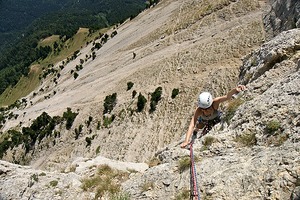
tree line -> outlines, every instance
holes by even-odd
[[[12,45],[1,52],[0,57],[0,95],[4,92],[7,87],[15,85],[19,80],[21,76],[27,76],[29,72],[29,66],[35,61],[41,60],[47,57],[52,51],[52,47],[48,46],[42,47],[38,47],[38,43],[40,40],[52,35],[59,35],[67,39],[73,36],[77,31],[79,27],[85,27],[95,30],[109,26],[123,21],[127,18],[134,16],[145,8],[145,3],[139,0],[133,0],[127,1],[117,0],[95,1],[94,0],[80,1],[78,2],[83,2],[75,5],[70,2],[74,1],[66,0],[68,7],[65,9],[58,12],[46,15],[37,19],[28,26],[20,38]]]

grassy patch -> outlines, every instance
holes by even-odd
[[[111,196],[111,200],[130,200],[131,199],[129,194],[127,193],[117,193],[119,194],[115,194]]]
[[[145,182],[141,187],[141,191],[144,192],[150,190],[154,188],[154,183],[152,182]]]
[[[148,162],[149,167],[153,167],[159,165],[161,162],[158,158],[154,157],[155,158],[150,159]]]
[[[207,136],[203,139],[205,140],[201,143],[206,146],[210,146],[217,140],[213,137],[211,136]]]
[[[112,196],[120,193],[120,183],[128,179],[128,173],[112,169],[107,165],[100,165],[97,170],[97,172],[94,176],[90,178],[86,178],[82,180],[82,189],[85,191],[95,192],[96,194],[95,199],[101,198],[104,194],[109,193],[111,197]]]
[[[288,139],[288,135],[286,134],[276,134],[278,135],[273,135],[267,138],[266,142],[268,146],[272,146],[270,145],[276,146],[280,146]]]
[[[277,133],[279,132],[277,131],[280,131],[281,126],[279,122],[277,120],[273,120],[268,122],[265,124],[265,132],[269,135],[273,135]]]
[[[185,170],[189,169],[190,165],[190,157],[184,157],[180,159],[179,158],[178,164],[178,168],[180,173],[184,172]]]
[[[182,190],[177,196],[176,194],[175,200],[185,200],[190,198],[190,190],[189,189],[186,189]]]
[[[52,52],[48,57],[43,60],[39,60],[39,61],[31,64],[29,76],[23,76],[15,86],[7,88],[0,96],[0,106],[7,106],[13,104],[16,100],[21,98],[27,95],[38,87],[40,83],[39,77],[43,71],[43,69],[47,69],[49,65],[57,63],[69,57],[71,57],[74,52],[77,51],[86,45],[87,42],[91,42],[96,36],[99,36],[99,33],[103,33],[108,30],[106,28],[98,31],[90,35],[88,29],[82,27],[73,37],[62,43],[57,40],[58,36],[54,35],[47,38],[41,41],[37,46],[44,46],[48,45],[52,47],[55,42],[62,46],[59,52]]]
[[[247,147],[253,146],[257,144],[257,140],[255,136],[255,133],[245,133],[241,135],[236,137],[235,139],[235,143],[236,142],[243,145],[244,146],[249,146]]]
[[[14,87],[8,87],[0,96],[0,106],[10,105],[14,103],[16,100],[21,98],[27,95],[36,88],[39,84],[39,75],[42,71],[40,64],[36,64],[31,66],[28,76],[23,76],[19,81]]]
[[[55,187],[58,185],[58,181],[56,180],[52,180],[54,181],[50,181],[49,185],[50,183],[50,186]]]

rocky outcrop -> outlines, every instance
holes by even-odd
[[[99,166],[107,166],[112,169],[122,172],[143,173],[148,167],[148,165],[144,163],[134,163],[117,161],[108,159],[101,156],[99,156],[93,159],[78,158],[62,172],[53,172],[38,170],[31,167],[12,164],[8,162],[0,160],[0,200],[35,199],[39,199],[43,200],[46,199],[53,200],[66,199],[70,200],[81,199],[94,199],[96,194],[94,191],[87,191],[82,188],[84,180],[95,177]]]
[[[269,40],[283,31],[284,31],[295,28],[300,28],[300,2],[297,0],[271,0],[270,3],[271,4],[269,10],[264,19],[264,23],[266,28],[267,34],[267,39]]]
[[[6,200],[27,199],[83,199],[89,197],[88,195],[84,193],[80,187],[81,185],[80,176],[74,173],[67,173],[49,172],[38,170],[33,169],[29,167],[12,164],[4,161],[0,161],[0,199]]]

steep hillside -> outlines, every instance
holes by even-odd
[[[116,30],[118,34],[108,41],[96,52],[95,60],[89,59],[83,63],[83,69],[78,72],[79,76],[75,80],[70,72],[80,63],[80,59],[84,59],[91,54],[92,43],[82,49],[79,56],[65,65],[56,84],[50,79],[46,80],[37,91],[26,98],[28,102],[26,108],[13,111],[20,116],[16,120],[12,119],[5,124],[2,131],[17,126],[22,122],[22,126],[30,126],[30,121],[45,112],[52,116],[61,115],[69,106],[74,111],[78,110],[79,114],[76,118],[71,131],[61,130],[62,138],[57,139],[56,145],[48,150],[46,158],[43,151],[39,153],[35,150],[33,163],[37,160],[45,165],[60,162],[65,163],[78,156],[94,156],[97,148],[101,149],[100,154],[109,158],[130,161],[148,161],[154,154],[156,150],[163,147],[171,142],[179,140],[193,111],[197,94],[202,90],[210,90],[216,96],[225,93],[237,83],[238,68],[241,63],[240,58],[262,43],[264,39],[264,32],[261,18],[263,1],[243,1],[219,1],[214,3],[191,1],[184,2],[174,1],[163,1],[151,9],[145,11],[133,20],[120,26]],[[105,97],[117,92],[117,103],[112,112],[116,117],[114,121],[109,128],[96,129],[98,120],[103,124],[103,105]],[[161,98],[154,113],[149,114],[150,94],[159,86],[163,89]],[[136,112],[137,96],[132,99],[132,90],[142,94],[148,100],[147,105],[143,112]],[[83,124],[83,132],[76,141],[74,130]],[[175,99],[171,99],[171,93],[174,88],[178,88],[180,92]],[[89,148],[86,148],[86,136],[94,138]],[[126,91],[126,84],[130,81],[135,84],[130,91]],[[84,125],[91,115],[93,119],[91,128]],[[57,70],[61,62],[56,65]],[[136,56],[133,60],[133,52]]]
[[[130,16],[134,15],[145,8],[145,0],[132,0],[124,1],[114,0],[98,1],[88,0],[84,1],[62,0],[43,0],[45,1],[28,0],[24,1],[20,0],[9,0],[7,1],[0,1],[0,51],[2,54],[5,46],[12,46],[17,41],[25,35],[28,34],[28,27],[32,26],[32,25],[33,21],[36,28],[37,24],[39,28],[44,27],[39,24],[41,22],[49,26],[51,23],[52,29],[56,26],[65,25],[65,29],[69,28],[73,25],[77,23],[74,19],[83,20],[79,15],[83,17],[88,18],[92,21],[97,21],[100,26],[107,24],[113,24],[125,19]],[[71,25],[67,25],[66,21],[74,23]],[[99,17],[94,17],[94,20],[90,19],[95,15]],[[93,26],[97,26],[94,22]],[[33,26],[29,29],[34,29]]]
[[[6,121],[1,130],[4,136],[9,129],[19,130],[30,125],[43,111],[52,116],[63,116],[68,107],[77,113],[75,120],[70,129],[66,129],[65,121],[55,127],[56,136],[49,135],[36,142],[29,148],[21,144],[7,151],[3,156],[3,160],[19,163],[27,163],[31,167],[23,167],[5,162],[0,163],[2,187],[0,193],[4,198],[52,196],[52,199],[72,199],[76,196],[82,198],[90,199],[108,196],[104,191],[124,192],[132,199],[189,199],[189,171],[184,169],[182,162],[189,154],[188,150],[179,148],[179,144],[195,107],[196,97],[200,91],[209,90],[216,96],[224,94],[239,82],[247,85],[248,91],[239,101],[243,103],[231,113],[225,112],[226,122],[216,125],[207,136],[197,139],[194,148],[201,196],[206,199],[299,199],[299,141],[299,54],[300,33],[298,29],[284,32],[268,42],[265,42],[264,20],[268,11],[264,1],[236,0],[221,1],[175,0],[163,0],[155,6],[143,12],[133,20],[125,23],[107,33],[111,37],[104,43],[100,39],[83,47],[74,59],[58,63],[53,67],[59,71],[60,76],[55,80],[55,74],[46,78],[38,90],[27,96],[19,108],[11,110],[13,117]],[[149,112],[151,95],[158,87],[162,87],[162,96],[153,112]],[[19,193],[10,190],[11,184],[6,184],[12,177],[23,174],[25,179],[17,179],[24,184],[17,185]],[[103,162],[114,168],[124,172],[113,173],[113,178],[103,174]],[[110,113],[104,114],[107,109],[107,101],[115,92],[117,100]],[[141,113],[137,111],[139,93],[147,99],[146,106]],[[110,188],[103,189],[101,183],[94,185],[99,179],[106,180]],[[59,180],[52,172],[58,170],[63,174]],[[174,98],[170,97],[175,88],[179,89],[179,94]],[[98,41],[101,46],[98,50],[91,51]],[[76,65],[82,64],[82,69],[76,71]],[[237,105],[237,101],[231,101],[228,105]],[[133,87],[129,89],[128,82],[133,82]],[[50,183],[49,176],[56,179]],[[138,93],[133,98],[133,91]],[[226,103],[222,108],[226,111]],[[16,168],[22,168],[15,173]],[[44,184],[47,190],[42,190]]]

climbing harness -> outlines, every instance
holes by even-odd
[[[193,132],[192,139],[190,143],[190,200],[200,200],[200,194],[197,180],[197,176],[195,164],[193,150],[193,144],[195,140],[197,137],[197,132]],[[200,137],[204,136],[210,129],[210,127],[208,123],[206,123],[201,133]]]

